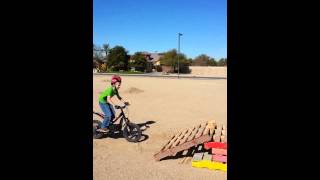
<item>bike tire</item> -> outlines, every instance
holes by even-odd
[[[102,122],[98,120],[93,120],[93,138],[96,139],[101,139],[104,135],[105,134],[95,131],[100,128],[101,128]]]
[[[123,133],[123,135],[127,141],[136,143],[137,142],[140,140],[142,132],[141,131],[140,127],[136,124],[132,123],[128,123],[124,128]]]

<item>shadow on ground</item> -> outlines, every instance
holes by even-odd
[[[156,123],[155,121],[145,121],[147,122],[137,124],[140,128],[140,129],[142,132],[140,140],[137,142],[142,142],[147,140],[150,137],[146,134],[144,134],[144,130],[145,131],[149,128],[151,127],[148,125]],[[123,133],[122,135],[122,131],[120,132],[112,132],[107,135],[103,136],[106,137],[116,139],[120,138],[124,138]]]

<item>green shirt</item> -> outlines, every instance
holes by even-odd
[[[107,96],[108,96],[112,97],[117,94],[117,90],[116,90],[111,86],[107,88],[100,94],[99,101],[99,102],[104,103],[108,103],[106,102]]]

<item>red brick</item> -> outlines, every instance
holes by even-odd
[[[227,156],[219,155],[212,155],[212,160],[218,162],[227,162]]]
[[[226,149],[212,148],[212,154],[221,155],[227,155],[227,149]]]
[[[222,149],[227,149],[227,143],[219,142],[209,142],[204,144],[205,149],[217,148]]]

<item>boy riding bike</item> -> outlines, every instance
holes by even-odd
[[[124,103],[124,104],[128,105],[129,103],[124,101],[120,96],[118,92],[119,88],[120,90],[121,82],[121,77],[117,75],[113,75],[111,79],[111,86],[110,86],[103,91],[100,95],[99,100],[99,104],[101,109],[105,115],[105,117],[102,124],[100,129],[97,129],[98,133],[99,132],[107,133],[109,131],[108,127],[110,122],[115,116],[114,106],[116,106],[111,99],[114,95],[116,95],[118,99]]]

